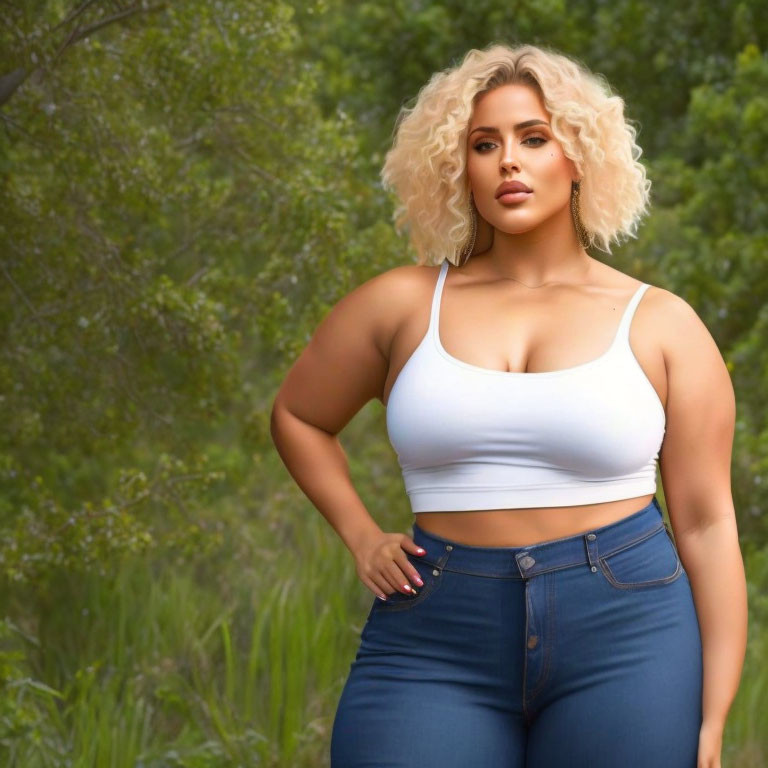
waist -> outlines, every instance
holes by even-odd
[[[433,511],[417,513],[417,524],[424,531],[472,546],[495,546],[517,547],[530,546],[544,541],[576,535],[591,529],[617,522],[650,503],[655,494],[651,493],[609,502],[592,504],[527,508],[481,509],[469,511]]]
[[[587,563],[597,563],[598,552],[603,557],[665,527],[660,505],[654,495],[649,503],[635,512],[607,525],[593,527],[574,535],[523,546],[479,546],[471,545],[427,531],[416,521],[412,526],[414,542],[425,549],[427,553],[424,559],[430,562],[445,561],[444,569],[489,576],[522,578],[557,569]]]

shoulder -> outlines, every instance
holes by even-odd
[[[668,378],[670,403],[686,401],[694,410],[708,404],[711,409],[714,403],[723,411],[723,418],[727,421],[731,419],[735,408],[735,396],[728,367],[716,342],[708,327],[688,301],[668,290],[654,285],[645,291],[648,295],[647,315],[658,332]]]
[[[334,307],[334,311],[343,313],[348,316],[358,316],[362,320],[367,317],[378,316],[380,312],[389,315],[394,307],[406,305],[420,293],[429,280],[428,276],[436,267],[413,265],[402,265],[378,273],[359,284],[340,299]]]
[[[424,305],[432,295],[440,266],[410,264],[397,266],[379,273],[367,280],[345,297],[344,302],[348,303],[352,320],[356,316],[362,322],[367,322],[374,335],[376,343],[382,352],[387,353],[394,335],[411,313]]]
[[[681,363],[693,363],[698,359],[702,364],[711,363],[713,357],[722,359],[715,341],[706,325],[692,305],[682,297],[660,286],[651,285],[644,294],[645,315],[663,332],[660,336],[665,359],[668,367]]]
[[[657,340],[662,352],[669,379],[675,378],[680,382],[692,375],[701,375],[701,371],[719,371],[722,384],[725,364],[715,341],[707,326],[692,305],[682,297],[663,287],[648,283],[637,308],[637,324],[645,329],[645,336]],[[637,290],[643,281],[609,267],[606,273],[606,283],[610,278],[615,285],[624,284],[630,290]]]
[[[382,272],[369,280],[370,284],[376,284],[376,290],[389,294],[409,293],[422,291],[425,285],[434,282],[440,269],[440,265],[422,265],[411,264],[397,266]]]
[[[413,298],[422,291],[431,282],[433,286],[440,266],[422,265],[411,264],[397,266],[379,273],[368,279],[353,290],[345,298],[353,298],[359,302],[363,300],[374,300],[382,302],[401,301],[406,301]]]
[[[664,349],[665,355],[673,355],[680,338],[684,339],[691,335],[700,337],[709,333],[706,327],[692,306],[681,297],[662,287],[644,281],[607,265],[601,265],[603,281],[605,285],[632,294],[644,284],[648,286],[643,293],[637,309],[638,323],[650,328],[655,326],[660,332],[658,337]]]
[[[364,336],[375,346],[382,357],[387,358],[394,335],[411,313],[427,301],[435,284],[439,266],[409,264],[397,266],[379,273],[367,279],[341,298],[325,318],[321,327],[333,327],[341,336],[348,335]]]

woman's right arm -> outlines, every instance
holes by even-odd
[[[307,346],[288,372],[275,397],[271,414],[271,435],[280,456],[296,483],[338,534],[355,559],[359,576],[366,586],[381,597],[395,590],[409,594],[404,585],[410,581],[418,585],[418,575],[403,551],[420,554],[412,538],[400,533],[384,533],[368,512],[352,484],[346,456],[337,436],[357,412],[372,398],[381,398],[388,371],[389,348],[396,329],[418,294],[418,281],[413,271],[419,267],[409,265],[395,268],[372,278],[341,299],[320,323]]]

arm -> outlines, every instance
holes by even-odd
[[[384,534],[368,512],[352,484],[346,456],[337,435],[361,408],[373,398],[381,398],[388,371],[389,346],[404,312],[416,302],[419,281],[414,279],[413,271],[421,267],[407,265],[390,270],[367,281],[339,301],[319,325],[307,346],[288,372],[274,400],[271,415],[271,436],[280,456],[296,483],[333,528],[358,562],[358,573],[366,585],[377,593],[391,593],[413,575],[414,570],[399,547],[406,534]],[[384,537],[388,537],[386,553],[371,553],[372,541],[381,546]],[[383,556],[396,550],[398,555],[395,559],[405,571],[401,572]]]
[[[666,433],[660,457],[660,468],[665,497],[677,547],[690,581],[701,633],[703,657],[703,731],[722,736],[728,712],[739,686],[747,642],[747,591],[731,489],[730,467],[736,408],[734,392],[728,371],[714,340],[693,309],[681,298],[664,290],[662,318],[665,326],[664,356],[668,384]],[[716,762],[699,764],[719,765],[719,751]]]

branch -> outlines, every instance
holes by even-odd
[[[54,64],[65,50],[84,38],[95,32],[138,13],[148,13],[165,9],[168,5],[167,1],[148,6],[139,4],[112,15],[100,21],[83,28],[75,27],[68,37],[51,58],[50,62],[43,65],[30,72],[21,67],[0,77],[0,108],[4,105],[27,78],[39,72],[44,72],[49,68],[49,64]],[[64,20],[54,27],[52,31],[56,31],[64,25],[78,18],[96,0],[86,0]]]

